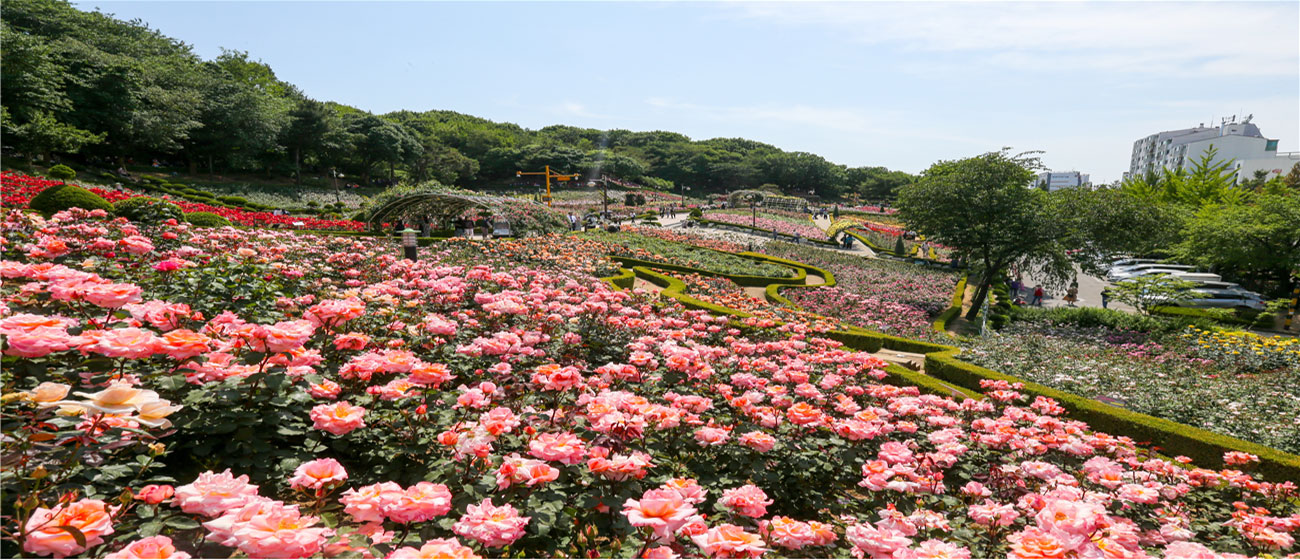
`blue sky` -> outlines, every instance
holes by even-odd
[[[143,2],[89,1],[76,6],[142,20],[211,59],[222,47],[247,51],[316,99],[337,101],[372,111],[447,109],[536,129],[550,124],[681,132],[693,138],[746,137],[791,150],[810,151],[847,165],[879,165],[918,173],[935,161],[973,155],[1005,146],[1042,150],[1048,167],[1092,173],[1094,181],[1116,180],[1127,168],[1133,140],[1155,132],[1188,127],[1227,116],[1251,114],[1266,136],[1280,139],[1280,151],[1300,151],[1300,2],[1019,3],[743,3]]]

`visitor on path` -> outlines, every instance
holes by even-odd
[[[1067,291],[1064,301],[1066,301],[1068,306],[1075,307],[1075,303],[1078,299],[1078,284],[1077,279],[1074,279]]]
[[[1045,293],[1041,285],[1037,285],[1034,290],[1033,295],[1031,302],[1031,305],[1035,306],[1042,307],[1043,298]]]
[[[1013,297],[1019,297],[1023,286],[1022,282],[1018,279],[1011,281],[1010,286],[1009,286]]]
[[[1108,288],[1101,290],[1101,303],[1103,309],[1108,309],[1108,305],[1110,298],[1110,292]]]

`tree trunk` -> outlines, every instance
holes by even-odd
[[[981,279],[981,283],[973,296],[970,310],[966,313],[965,318],[972,321],[976,319],[989,292],[989,288],[985,280]]]
[[[191,154],[187,155],[188,171],[189,175],[193,176],[197,174],[197,159]]]
[[[214,159],[212,155],[208,155],[208,173],[210,176],[215,174],[214,167]]]
[[[301,150],[300,147],[295,147],[295,184],[300,186],[302,182],[301,177],[300,154]]]

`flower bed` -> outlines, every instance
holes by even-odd
[[[802,219],[762,212],[758,213],[756,219],[748,212],[736,211],[711,211],[703,213],[703,219],[711,221],[747,226],[751,226],[785,235],[799,235],[806,239],[813,240],[826,240],[826,233],[814,225],[807,218],[804,214]]]
[[[220,215],[238,225],[267,228],[321,230],[343,230],[360,231],[365,229],[365,223],[348,220],[334,220],[274,214],[191,202],[162,195],[161,198],[180,206],[184,212],[210,212]],[[49,186],[60,184],[60,182],[18,174],[5,172],[0,174],[0,194],[5,208],[26,208],[31,199]],[[126,190],[106,189],[88,185],[89,190],[111,202],[148,195]]]
[[[727,320],[619,291],[569,266],[593,264],[558,252],[523,265],[505,256],[528,248],[519,241],[427,247],[418,262],[398,260],[391,243],[362,239],[170,225],[148,230],[71,211],[48,221],[13,211],[5,216],[2,272],[7,284],[0,327],[5,343],[3,554],[40,556],[351,557],[487,556],[536,557],[798,556],[811,557],[1195,556],[1215,551],[1256,556],[1289,552],[1300,520],[1295,485],[1255,481],[1249,456],[1230,455],[1231,470],[1185,469],[1069,418],[1049,399],[1027,400],[1009,384],[988,384],[987,399],[958,401],[884,383],[881,360],[805,334],[730,329]]]
[[[787,278],[795,276],[795,271],[789,268],[738,256],[733,254],[653,237],[648,237],[635,233],[594,231],[585,233],[581,236],[606,244],[609,254],[680,265],[725,274],[759,276],[771,278]]]
[[[1139,412],[1273,447],[1294,454],[1300,452],[1300,366],[1293,360],[1290,365],[1260,372],[1251,367],[1242,368],[1239,356],[1221,350],[1211,354],[1198,349],[1201,345],[1179,336],[1158,337],[1131,331],[1060,326],[1047,322],[1015,322],[998,334],[966,342],[961,358],[1018,377],[1089,398],[1098,399]],[[1213,337],[1200,334],[1202,340]]]
[[[754,315],[757,320],[747,319],[743,322],[755,325],[769,325],[776,322],[793,324],[802,332],[824,332],[845,328],[844,324],[836,320],[805,311],[791,309],[773,305],[764,299],[748,295],[741,287],[726,279],[685,273],[665,271],[656,271],[662,274],[682,281],[686,287],[683,293],[704,302]]]
[[[834,274],[838,284],[832,288],[788,290],[781,292],[795,303],[813,312],[841,319],[850,324],[890,333],[906,333],[909,337],[928,339],[935,335],[927,327],[930,321],[950,305],[953,287],[957,279],[954,273],[906,263],[862,257],[782,243],[773,243],[764,248],[764,253],[795,260],[823,268]]]
[[[811,312],[833,316],[851,325],[896,336],[929,340],[936,335],[931,325],[933,318],[931,314],[918,307],[877,297],[863,296],[839,287],[822,287],[807,289],[789,290],[784,293],[793,303]]]

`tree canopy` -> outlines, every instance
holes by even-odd
[[[471,187],[513,181],[516,170],[536,171],[547,165],[558,171],[594,177],[597,173],[658,186],[687,185],[700,192],[733,190],[772,182],[790,193],[831,197],[853,194],[873,200],[892,197],[895,189],[916,179],[912,175],[879,167],[850,168],[807,152],[787,152],[765,143],[739,138],[716,138],[698,141],[670,131],[601,130],[560,125],[533,130],[450,111],[399,111],[378,115],[337,103],[313,100],[249,53],[227,50],[213,60],[201,60],[190,47],[136,21],[124,22],[104,13],[79,11],[64,0],[11,0],[0,14],[3,25],[3,96],[5,145],[28,155],[76,157],[100,162],[156,159],[187,163],[192,171],[259,171],[298,176],[335,170],[366,181],[375,176],[411,182],[431,180]]]

